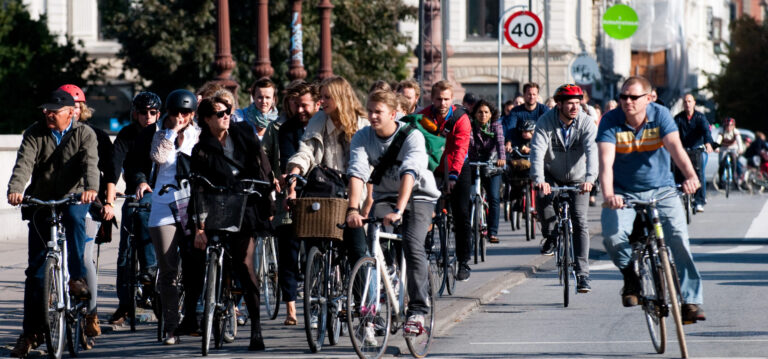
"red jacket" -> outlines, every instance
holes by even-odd
[[[449,175],[453,175],[458,176],[467,157],[468,149],[471,137],[471,125],[469,117],[465,112],[456,122],[452,130],[446,137],[446,143],[442,158],[439,166],[436,170],[437,173],[443,173],[445,166],[445,162],[447,159],[449,170]],[[439,129],[439,133],[442,133],[446,122],[444,118],[439,118],[439,114],[433,113],[433,106],[431,105],[418,112],[436,124]],[[452,110],[455,111],[459,108],[454,104]]]

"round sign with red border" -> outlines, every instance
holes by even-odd
[[[520,49],[529,49],[536,45],[542,36],[543,26],[539,17],[535,14],[529,11],[519,11],[510,16],[505,23],[504,29],[504,33],[507,40],[513,47]]]

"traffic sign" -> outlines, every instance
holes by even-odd
[[[618,4],[609,8],[604,15],[602,19],[602,26],[607,35],[616,39],[625,39],[630,37],[634,34],[638,27],[638,16],[634,9],[624,4]]]
[[[601,74],[597,62],[586,54],[580,54],[573,62],[570,67],[571,73],[575,83],[583,85],[588,85],[600,80],[601,78]]]
[[[505,31],[505,37],[512,46],[519,49],[529,49],[536,45],[542,36],[543,28],[542,22],[537,15],[529,11],[520,11],[511,15],[506,22],[504,27]]]

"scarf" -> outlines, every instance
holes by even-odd
[[[266,114],[262,113],[260,110],[255,107],[255,104],[251,103],[245,110],[246,118],[251,120],[257,127],[262,128],[266,128],[271,121],[275,120],[278,116],[278,111],[274,107]]]
[[[486,136],[491,137],[495,137],[495,132],[489,129],[491,121],[489,121],[483,125],[479,123],[480,122],[475,119],[473,117],[472,122],[473,127],[474,127],[480,131],[480,133]]]

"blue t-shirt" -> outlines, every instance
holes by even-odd
[[[668,109],[651,102],[646,109],[647,121],[638,131],[626,124],[626,117],[620,107],[605,114],[600,121],[596,142],[604,142],[616,144],[616,154],[613,166],[614,186],[617,192],[640,192],[675,185],[674,179],[670,165],[670,154],[663,146],[663,139],[666,135],[679,131]]]

